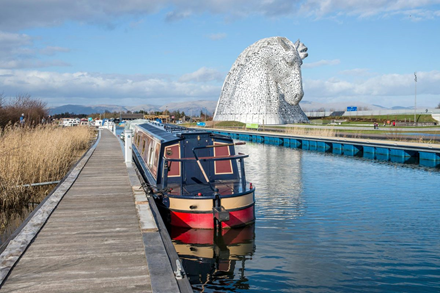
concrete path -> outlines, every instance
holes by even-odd
[[[47,222],[11,272],[1,288],[1,292],[152,292],[150,275],[144,245],[134,201],[132,189],[118,140],[108,131],[102,131],[102,137],[95,151],[87,163],[76,181],[64,197]]]

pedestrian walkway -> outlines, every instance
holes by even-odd
[[[131,185],[118,140],[109,131],[104,130],[99,144],[72,186],[65,195],[33,242],[21,257],[2,286],[0,292],[152,292],[150,273],[145,253],[145,249],[136,209]]]

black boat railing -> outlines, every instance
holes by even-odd
[[[180,179],[180,187],[182,191],[186,183],[186,178],[185,169],[186,171],[185,164],[190,163],[196,162],[200,169],[203,176],[205,180],[205,184],[197,178],[191,177],[192,180],[199,184],[207,185],[212,186],[219,182],[224,180],[212,178],[212,172],[206,172],[204,167],[202,166],[202,162],[231,161],[231,164],[233,160],[238,161],[239,168],[240,172],[235,176],[237,176],[233,181],[239,182],[241,186],[242,191],[245,192],[247,183],[246,181],[244,161],[245,158],[249,157],[249,155],[240,153],[236,155],[223,156],[219,157],[199,157],[195,153],[195,157],[185,158],[164,158],[163,171],[163,187],[165,190],[168,186],[168,172],[171,168],[174,162],[180,162]],[[207,148],[205,147],[198,147],[193,149],[193,152],[198,149]],[[234,144],[223,144],[218,147],[224,146],[233,145]],[[210,147],[216,147],[218,146],[207,146]],[[215,189],[211,187],[212,191]]]
[[[196,147],[193,148],[192,151],[197,161],[198,165],[202,172],[208,184],[209,180],[204,170],[196,153],[196,150],[199,150],[209,148],[225,147],[225,146],[229,147],[230,146],[240,145],[244,145],[247,143],[243,142],[238,142],[234,143],[222,144],[215,145],[211,145]],[[244,191],[245,189],[246,181],[245,174],[243,157],[239,160],[241,168],[241,173],[243,188]]]

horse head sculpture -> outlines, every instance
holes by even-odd
[[[299,41],[293,43],[285,37],[273,37],[260,40],[248,47],[242,52],[233,65],[225,80],[215,113],[214,120],[233,120],[248,123],[283,124],[309,121],[298,105],[304,94],[302,86],[301,68],[302,60],[308,56],[306,46]]]

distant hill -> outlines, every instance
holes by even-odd
[[[349,107],[354,107],[352,106],[358,107],[358,110],[376,110],[387,109],[385,107],[362,102],[341,102],[325,103],[321,103],[313,101],[301,101],[299,105],[305,112],[312,111],[319,111],[323,109],[326,111],[345,111]]]
[[[157,111],[161,111],[160,108],[161,107],[157,105],[143,104],[144,105],[130,106],[123,107],[127,110],[124,111],[130,111],[134,112],[143,110],[145,112]]]
[[[402,110],[409,109],[413,109],[415,108],[411,106],[411,107],[396,106],[394,106],[390,109],[395,110]]]
[[[177,110],[185,112],[186,115],[190,115],[199,116],[199,115],[201,111],[204,113],[208,113],[208,115],[213,115],[217,104],[217,101],[212,101],[204,100],[206,101],[201,100],[201,101],[184,102],[176,103],[170,103],[160,107],[161,112],[162,111],[166,110],[171,111],[175,111]]]
[[[104,113],[106,110],[112,112],[116,112],[127,111],[125,107],[114,105],[95,105],[91,106],[77,105],[65,105],[61,106],[52,108],[49,108],[49,114],[53,115],[58,114],[65,113],[82,114],[86,114],[86,115],[94,113]]]
[[[203,100],[199,101],[194,101],[175,103],[171,103],[161,106],[145,104],[145,105],[130,106],[108,105],[92,105],[88,106],[82,105],[65,105],[57,107],[49,108],[49,113],[52,115],[64,113],[82,114],[103,113],[106,111],[113,112],[122,112],[131,111],[133,112],[142,110],[146,112],[157,111],[162,111],[166,110],[171,111],[176,111],[178,110],[188,115],[198,116],[201,110],[202,112],[211,115],[214,113],[217,101],[212,101]]]
[[[167,110],[172,112],[178,110],[185,113],[187,115],[199,116],[201,111],[210,115],[213,115],[218,101],[202,100],[197,101],[192,101],[169,103],[161,106],[146,104],[134,106],[104,105],[92,105],[88,106],[82,105],[67,105],[51,108],[49,110],[51,115],[65,113],[81,114],[104,113],[106,110],[110,112],[122,112],[131,111],[133,112],[142,110],[146,112]],[[319,111],[323,109],[326,111],[345,111],[348,106],[356,106],[359,110],[363,110],[408,109],[413,109],[413,107],[409,107],[395,106],[391,108],[387,108],[380,105],[364,103],[362,102],[345,102],[323,103],[305,100],[300,102],[300,106],[305,112],[312,111]]]

